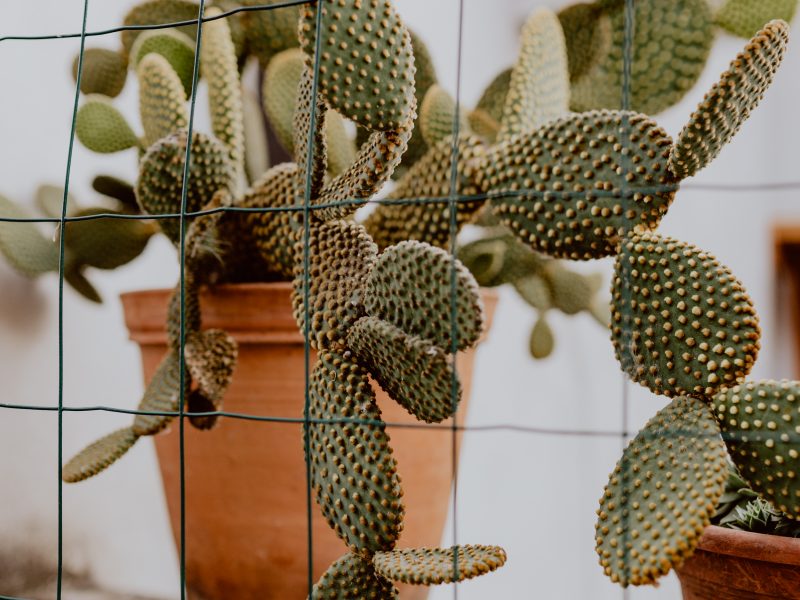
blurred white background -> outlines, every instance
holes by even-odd
[[[505,569],[459,587],[460,600],[494,598],[619,599],[623,593],[602,576],[594,551],[594,512],[607,476],[619,455],[622,440],[478,432],[465,435],[458,493],[458,541],[503,544],[510,556]],[[800,44],[794,43],[771,91],[735,140],[711,167],[683,187],[661,230],[704,247],[730,267],[746,285],[763,319],[763,350],[753,375],[760,377],[791,376],[791,362],[786,332],[776,322],[770,231],[776,220],[800,219],[796,192],[721,192],[692,189],[697,183],[747,184],[798,180],[797,141],[800,137]],[[510,424],[569,429],[621,430],[623,383],[606,332],[587,317],[553,319],[558,348],[550,359],[536,363],[527,355],[527,336],[535,316],[511,291],[504,290],[489,340],[480,349],[468,422],[472,425]],[[69,569],[83,570],[104,587],[170,599],[179,598],[178,568],[152,445],[148,439],[101,477],[64,489],[64,560]],[[40,182],[63,184],[74,90],[69,71],[79,40],[47,41],[5,41],[0,44],[0,72],[4,86],[0,99],[0,193],[27,204]],[[156,239],[138,261],[116,272],[91,274],[107,303],[98,308],[64,288],[64,403],[70,406],[105,405],[133,409],[142,390],[138,348],[128,340],[117,295],[124,290],[172,286],[178,274],[174,251],[165,239]],[[56,549],[58,446],[56,413],[0,410],[0,556],[33,549],[54,562]],[[31,284],[0,263],[0,402],[56,406],[58,379],[57,279],[51,275]],[[462,103],[473,106],[487,82],[515,59],[519,29],[526,15],[537,6],[563,7],[567,0],[464,0]],[[400,13],[430,46],[442,84],[455,93],[458,22],[458,0],[396,0]],[[0,36],[80,31],[82,0],[39,0],[8,5],[0,25]],[[75,142],[70,189],[80,201],[92,202],[91,178],[99,172],[134,179],[136,158],[131,152],[109,156],[92,154]],[[682,103],[657,118],[673,136],[744,42],[720,32],[702,80]],[[128,422],[128,416],[82,411],[64,414],[64,455],[68,457],[92,439]],[[118,25],[132,1],[90,2],[89,31]],[[666,402],[632,385],[628,428],[634,431]],[[678,598],[677,583],[670,575],[658,589],[632,590],[628,598],[662,600]],[[135,83],[131,77],[117,105],[138,124]],[[118,34],[90,40],[89,46],[118,47]],[[452,589],[440,588],[430,596],[436,600],[452,597]],[[605,261],[584,266],[609,272],[611,264]]]

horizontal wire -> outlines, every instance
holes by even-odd
[[[221,19],[244,12],[268,11],[314,3],[317,0],[287,0],[279,3],[240,7],[209,17],[205,17],[201,20],[204,23]],[[84,37],[97,37],[125,31],[135,31],[165,29],[181,26],[188,26],[197,25],[199,19],[188,20],[159,24],[121,26],[92,32],[86,32]],[[12,35],[0,37],[0,41],[35,41],[65,39],[80,38],[82,33],[69,33],[67,34],[33,35]]]

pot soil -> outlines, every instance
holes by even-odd
[[[191,599],[299,600],[308,596],[308,560],[306,467],[303,450],[302,423],[261,421],[222,417],[214,430],[201,432],[186,423],[184,434],[186,553],[186,577]],[[224,411],[294,420],[302,418],[305,394],[305,345],[292,315],[289,283],[222,285],[202,294],[203,327],[224,329],[239,342],[239,357],[234,379],[226,395]],[[439,546],[448,510],[452,479],[452,433],[439,427],[403,428],[391,424],[421,424],[376,387],[378,402],[386,422],[403,485],[406,516],[400,547]],[[148,290],[121,295],[130,338],[140,345],[145,381],[149,381],[167,349],[165,326],[167,304],[172,290]],[[179,429],[176,425],[154,438],[176,545],[180,534],[180,474]],[[347,551],[345,544],[331,531],[312,497],[313,582],[317,580],[333,561]],[[473,355],[471,351],[458,356],[458,368],[464,395],[456,417],[462,424],[470,395]],[[424,599],[428,588],[412,586],[401,590],[402,598]],[[483,292],[489,325],[497,300],[494,292]]]
[[[695,552],[677,571],[685,600],[800,600],[800,539],[739,531],[710,525],[705,531]]]

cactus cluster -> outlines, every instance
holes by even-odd
[[[488,195],[493,213],[526,247],[553,257],[583,260],[613,256],[615,261],[611,306],[611,338],[622,369],[633,381],[674,400],[648,423],[624,451],[601,497],[596,530],[596,547],[604,572],[623,586],[652,583],[691,556],[724,494],[730,459],[751,488],[789,518],[800,518],[800,482],[796,470],[800,382],[747,381],[760,347],[760,331],[755,310],[740,281],[711,254],[691,244],[655,232],[683,180],[708,165],[735,134],[763,96],[783,58],[788,41],[788,24],[778,20],[767,23],[746,45],[695,112],[675,143],[651,118],[637,112],[613,110],[591,111],[556,119],[495,144],[478,170],[483,192]],[[487,255],[477,262],[489,277],[502,271],[502,259]],[[669,77],[660,75],[657,84]]]
[[[242,158],[241,116],[232,29],[219,20],[202,25],[219,31],[201,37],[200,73],[209,86],[213,135],[193,131],[188,186],[183,186],[184,156],[190,142],[185,127],[185,91],[170,59],[140,36],[131,46],[152,48],[137,55],[139,80],[152,74],[154,86],[140,86],[144,139],[135,196],[143,211],[154,216],[179,212],[183,189],[189,212],[227,206],[262,210],[222,211],[191,218],[185,234],[184,283],[173,296],[168,313],[169,351],[145,392],[132,425],[87,447],[63,467],[65,481],[79,481],[100,472],[124,454],[140,436],[158,433],[183,405],[190,414],[190,423],[199,428],[213,427],[236,363],[236,343],[226,332],[203,329],[198,301],[200,287],[211,282],[294,277],[292,300],[298,326],[318,353],[309,384],[308,457],[315,496],[325,518],[350,551],[317,582],[315,597],[396,597],[395,581],[429,585],[466,579],[496,570],[506,561],[505,551],[495,546],[460,546],[448,549],[395,549],[403,528],[404,505],[400,477],[370,378],[420,421],[440,422],[455,414],[461,394],[455,370],[455,353],[475,346],[484,326],[483,308],[473,276],[459,261],[440,248],[422,241],[404,239],[379,248],[364,226],[348,218],[389,180],[407,148],[416,117],[415,60],[410,34],[389,0],[365,2],[325,2],[299,8],[299,51],[280,49],[267,66],[268,79],[283,87],[284,100],[265,101],[294,156],[294,161],[270,168],[245,191],[240,190]],[[345,163],[334,130],[339,119],[352,121],[368,132],[366,138]],[[317,17],[323,22],[317,95],[313,83]],[[179,221],[160,219],[162,229],[176,244],[182,239]],[[284,113],[286,101],[295,106],[290,125]],[[88,129],[105,125],[88,117],[83,124]],[[330,168],[332,154],[343,164]],[[185,368],[181,375],[181,341]],[[178,397],[182,378],[185,397]]]

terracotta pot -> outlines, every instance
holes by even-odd
[[[185,497],[187,586],[193,600],[303,599],[308,594],[308,566],[306,469],[300,423],[222,418],[214,431],[199,432],[185,422]],[[222,285],[202,296],[203,327],[227,330],[239,342],[239,360],[232,385],[226,396],[224,409],[229,412],[293,419],[302,418],[306,377],[303,339],[292,316],[289,283]],[[452,433],[437,427],[403,428],[391,424],[421,424],[378,389],[377,395],[401,474],[407,514],[400,547],[439,546],[448,509],[452,478]],[[166,350],[165,318],[170,289],[125,293],[122,298],[129,335],[141,346],[145,380],[149,381]],[[180,532],[180,477],[179,428],[175,425],[154,438],[176,543]],[[315,501],[312,508],[313,578],[315,582],[333,561],[346,552],[346,547],[325,522]],[[457,358],[464,394],[457,416],[462,423],[470,390],[473,353],[467,352]],[[402,598],[424,598],[428,589],[416,586],[402,591]],[[491,318],[497,295],[484,293],[487,312]]]
[[[800,600],[800,539],[745,532],[712,526],[706,529],[694,554],[677,572],[685,600]]]

